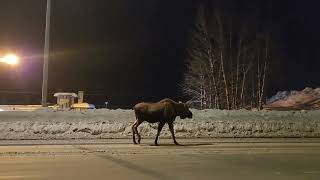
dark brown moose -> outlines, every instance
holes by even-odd
[[[192,113],[189,109],[186,103],[182,103],[180,102],[178,103],[168,98],[166,98],[156,103],[146,103],[144,102],[136,104],[133,108],[135,113],[136,119],[136,120],[132,127],[133,137],[133,143],[137,145],[137,143],[135,139],[135,134],[137,134],[138,138],[138,143],[140,144],[141,137],[137,129],[140,124],[145,121],[149,122],[150,123],[155,123],[159,122],[158,129],[158,130],[155,141],[155,145],[158,145],[157,141],[160,133],[162,129],[166,122],[168,124],[173,140],[176,145],[179,145],[175,138],[173,126],[173,123],[176,117],[178,116],[182,119],[188,118],[192,118]]]

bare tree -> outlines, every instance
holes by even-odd
[[[261,109],[264,100],[267,72],[270,59],[270,38],[269,34],[259,31],[257,27],[258,19],[253,19],[256,21],[249,21],[245,18],[238,18],[235,20],[233,15],[224,13],[219,7],[214,6],[212,13],[206,13],[204,6],[200,6],[195,27],[191,33],[191,38],[190,45],[188,49],[188,61],[187,70],[183,85],[183,92],[187,95],[191,97],[193,101],[199,103],[199,108],[213,108],[234,109],[254,107]]]

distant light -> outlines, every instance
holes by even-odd
[[[16,55],[12,54],[9,54],[7,55],[2,58],[0,58],[0,61],[7,64],[11,65],[15,65],[18,64],[19,59]]]

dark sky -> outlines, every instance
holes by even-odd
[[[49,89],[50,93],[58,91],[70,91],[85,90],[87,101],[94,103],[101,103],[107,98],[113,105],[130,106],[138,101],[155,101],[164,97],[169,97],[179,100],[182,96],[178,85],[183,77],[186,45],[188,33],[193,22],[197,1],[187,0],[174,1],[166,0],[113,0],[109,1],[99,0],[80,0],[74,1],[52,0],[52,10],[49,75]],[[320,54],[320,26],[319,21],[320,13],[318,9],[320,3],[316,1],[293,1],[285,0],[280,2],[274,1],[273,5],[274,27],[277,31],[280,42],[277,47],[282,56],[277,63],[276,78],[273,84],[273,91],[279,90],[300,89],[307,86],[315,87],[320,85]],[[45,0],[0,0],[0,56],[7,52],[14,52],[22,57],[20,65],[16,69],[0,64],[0,91],[32,93],[32,98],[27,101],[36,103],[40,101],[42,74],[42,59],[44,39],[45,15]],[[20,103],[13,99],[11,103]],[[252,3],[247,0],[242,3]]]
[[[274,80],[273,91],[280,90],[288,90],[293,89],[300,90],[306,87],[320,87],[320,20],[319,22],[320,12],[318,8],[320,6],[320,2],[315,0],[303,1],[290,1],[286,0],[273,3],[274,10],[273,15],[275,29],[278,29],[278,39],[279,43],[276,50],[283,55],[277,59],[278,63],[276,77]]]

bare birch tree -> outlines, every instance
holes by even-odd
[[[187,70],[182,88],[184,93],[192,98],[192,101],[199,104],[199,108],[237,109],[244,108],[251,108],[255,107],[260,110],[264,101],[267,72],[271,54],[270,35],[264,32],[259,31],[256,27],[257,20],[252,22],[253,27],[246,18],[233,20],[233,15],[227,15],[218,8],[213,8],[213,13],[206,13],[204,6],[200,6],[195,27],[191,33],[191,38],[190,45],[188,49],[188,61]],[[240,21],[237,24],[232,22]]]

